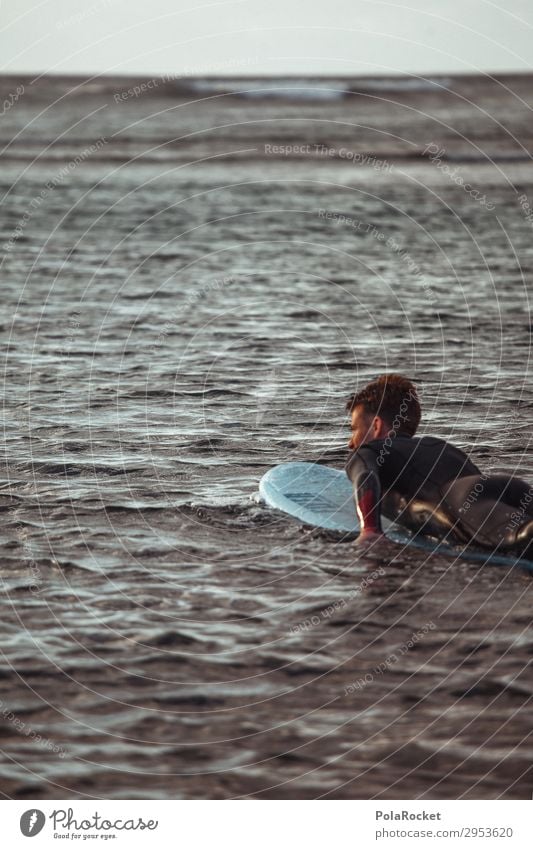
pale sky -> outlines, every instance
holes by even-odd
[[[413,74],[524,71],[533,69],[533,0],[400,0],[393,2],[370,0],[219,0],[210,3],[203,0],[13,0],[0,0],[0,57],[2,73],[35,72],[98,74],[189,74],[230,75],[283,74],[340,75]]]

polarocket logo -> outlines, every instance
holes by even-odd
[[[27,837],[33,837],[40,833],[45,823],[45,816],[43,812],[37,809],[30,809],[23,814],[20,819],[20,828],[23,835]]]

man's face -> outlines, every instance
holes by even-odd
[[[358,405],[352,410],[351,417],[351,428],[352,432],[349,444],[349,449],[354,450],[375,438],[374,429],[374,417],[366,412],[363,405]]]

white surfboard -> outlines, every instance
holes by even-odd
[[[353,487],[345,472],[317,464],[305,462],[291,462],[274,467],[263,476],[259,485],[260,495],[268,505],[314,527],[357,534],[359,527],[353,495]],[[414,537],[404,528],[382,517],[383,530],[390,540],[405,545],[413,545],[417,548],[461,559],[508,566],[516,565],[533,572],[533,563],[510,556],[501,555],[472,547],[453,546],[420,536]]]
[[[352,485],[344,471],[340,471],[321,465],[304,462],[292,462],[277,466],[269,470],[261,479],[259,487],[260,494],[268,505],[281,510],[309,525],[325,529],[355,533],[359,533],[359,524],[355,508]],[[391,523],[384,518],[384,531]]]

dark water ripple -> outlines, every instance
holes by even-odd
[[[317,798],[530,798],[532,783],[531,581],[525,573],[445,558],[387,543],[365,553],[334,535],[303,527],[255,501],[259,477],[273,464],[297,458],[343,467],[347,430],[342,401],[355,386],[387,368],[407,372],[419,382],[424,404],[424,429],[468,449],[484,469],[533,475],[529,449],[533,395],[530,366],[532,233],[516,195],[533,191],[528,159],[531,87],[526,77],[512,81],[511,91],[465,79],[450,93],[428,89],[297,104],[226,97],[190,104],[173,93],[116,104],[112,81],[53,106],[60,81],[38,86],[4,117],[2,144],[22,133],[6,153],[2,175],[3,306],[0,329],[4,390],[0,511],[3,521],[0,694],[2,793],[14,798]],[[388,170],[314,157],[267,157],[264,144],[319,143],[370,153],[394,165]],[[434,141],[495,206],[491,211],[474,200],[420,153]],[[35,210],[30,202],[73,156],[100,136],[110,141],[60,181]],[[339,215],[374,226],[383,239],[338,221]],[[72,131],[66,128],[100,105],[106,106]],[[27,210],[32,213],[10,247],[8,243]],[[405,254],[385,245],[393,236]]]

